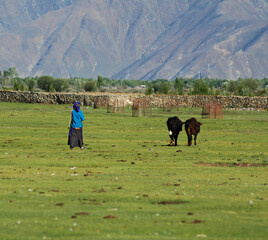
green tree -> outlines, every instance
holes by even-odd
[[[3,88],[9,83],[11,76],[10,72],[8,70],[4,70],[3,73],[3,77],[2,86]]]
[[[216,96],[221,94],[221,93],[220,89],[217,88],[215,92],[215,94]]]
[[[256,96],[268,96],[268,89],[266,88],[262,88],[264,89],[260,89],[256,92]]]
[[[256,91],[259,86],[259,84],[258,80],[250,78],[251,79],[245,79],[244,82],[245,86],[249,88],[250,90],[255,91]]]
[[[202,79],[197,79],[199,80],[195,80],[193,87],[193,91],[192,89],[191,94],[196,95],[208,95],[209,91],[209,88],[206,82]]]
[[[158,92],[160,94],[168,94],[171,88],[170,84],[168,83],[170,82],[163,82],[165,83],[161,83],[159,87]]]
[[[75,88],[77,92],[81,91],[82,87],[82,85],[81,81],[79,81],[77,80],[74,85]]]
[[[28,78],[27,81],[28,90],[32,92],[34,91],[35,81],[34,79],[30,78]]]
[[[3,83],[4,79],[3,78],[3,74],[1,70],[0,73],[0,79],[1,89],[3,87]]]
[[[97,85],[96,81],[95,81],[92,79],[89,80],[89,81],[85,83],[84,90],[87,92],[93,92],[97,90]]]
[[[18,90],[23,91],[24,91],[25,87],[24,82],[19,80],[15,80],[14,82],[13,89],[16,91],[20,91]]]
[[[51,93],[55,93],[56,91],[52,83],[51,83],[49,87],[49,92]]]
[[[10,67],[8,70],[11,78],[17,78],[18,77],[18,73],[15,67]]]
[[[50,85],[54,85],[52,83],[54,80],[54,78],[50,76],[41,76],[37,81],[38,87],[48,92],[49,92],[50,86]]]
[[[146,92],[145,90],[145,95],[149,95],[153,94],[154,90],[153,89],[152,83],[150,82],[147,87]]]
[[[152,81],[151,82],[152,86],[154,90],[154,93],[159,93],[159,90],[162,91],[160,90],[161,84],[170,82],[166,79],[157,79]]]
[[[41,76],[37,81],[38,87],[48,92],[56,92],[54,91],[61,92],[67,90],[69,87],[69,83],[64,79],[54,79],[53,77],[49,76]]]
[[[236,81],[231,80],[231,81],[228,82],[227,87],[227,91],[232,94],[234,94],[238,92],[238,85]]]
[[[100,89],[101,89],[102,85],[103,87],[104,82],[103,77],[100,75],[98,75],[97,84],[97,88]]]
[[[240,93],[240,95],[247,96],[252,96],[256,95],[257,89],[258,89],[260,84],[259,85],[259,81],[255,79],[250,78],[248,79],[241,79],[237,80],[239,81],[239,86],[241,86]]]
[[[268,84],[268,78],[263,78],[260,82],[262,83],[260,83],[262,88],[267,88]]]
[[[213,83],[209,81],[208,83],[206,80],[207,79],[203,80],[207,83],[209,89],[208,90],[208,94],[210,95],[214,95],[214,87]]]
[[[183,79],[179,79],[177,76],[174,81],[174,87],[176,91],[179,95],[184,95],[184,84]]]
[[[52,80],[51,84],[52,84],[56,92],[61,92],[66,91],[69,87],[69,83],[64,79],[56,79]]]
[[[13,89],[16,91],[18,91],[20,87],[20,85],[19,81],[14,81],[14,84]]]
[[[237,87],[237,92],[236,94],[240,96],[247,96],[249,93],[248,88],[247,90],[244,82],[245,81],[240,80],[242,81],[239,80]]]
[[[24,91],[25,90],[25,86],[24,82],[21,81],[20,84],[19,89],[20,91]]]
[[[16,78],[18,77],[18,73],[15,67],[11,67],[7,70],[4,70],[3,72],[2,83],[2,87],[6,87],[4,86],[9,85],[11,84],[11,80]]]

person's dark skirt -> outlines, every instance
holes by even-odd
[[[83,139],[82,128],[77,129],[73,128],[71,128],[69,132],[68,142],[68,146],[69,144],[71,149],[75,147],[79,147],[82,148],[83,146]]]

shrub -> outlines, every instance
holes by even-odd
[[[49,76],[43,76],[39,78],[37,82],[39,88],[40,88],[48,92],[49,92],[50,85],[51,85],[54,79],[53,77]]]
[[[192,89],[191,94],[196,95],[208,95],[209,93],[209,88],[206,82],[201,79],[199,79],[195,81],[193,87],[193,91]]]
[[[34,91],[35,81],[34,79],[30,79],[28,82],[28,90],[32,92]]]
[[[184,95],[184,84],[183,79],[179,79],[177,76],[174,81],[174,87],[178,95]]]
[[[66,91],[69,87],[69,83],[64,79],[54,79],[52,82],[52,84],[56,91],[59,92]]]
[[[146,90],[145,91],[145,95],[150,95],[154,93],[154,90],[151,81],[148,85]]]
[[[20,82],[19,90],[22,91],[24,91],[25,90],[25,86],[23,82]]]
[[[216,89],[215,94],[216,95],[221,95],[221,93],[220,89]]]
[[[84,90],[87,92],[93,92],[97,90],[97,86],[96,81],[92,80],[88,81],[86,84],[85,82]]]
[[[158,90],[158,93],[163,94],[168,94],[171,88],[170,84],[168,83],[170,82],[163,82],[165,83],[161,83]]]
[[[13,87],[15,91],[20,91],[18,90],[23,91],[24,91],[25,87],[24,83],[18,80],[15,80],[14,83],[14,87]]]
[[[55,89],[53,85],[54,84],[50,84],[49,88],[49,92],[53,93],[57,91]]]
[[[15,91],[18,91],[19,89],[20,83],[17,81],[14,82],[14,87],[13,87]]]
[[[37,82],[39,88],[40,88],[48,92],[56,92],[54,91],[61,92],[67,90],[69,87],[69,83],[64,79],[54,79],[53,77],[49,76],[43,76],[39,78]]]
[[[239,92],[238,91],[238,86],[237,81],[234,81],[232,80],[228,82],[227,85],[227,91],[232,94]]]
[[[267,96],[268,94],[268,93],[267,89],[263,88],[265,89],[261,89],[256,92],[256,96]]]
[[[98,75],[97,86],[98,89],[101,89],[102,85],[103,87],[104,82],[103,77],[100,75]]]

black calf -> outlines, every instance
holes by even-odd
[[[168,118],[167,122],[168,132],[169,130],[169,135],[171,140],[170,141],[170,145],[175,146],[173,145],[177,146],[177,139],[180,132],[181,130],[182,132],[182,127],[184,123],[179,118],[175,116],[175,117]]]

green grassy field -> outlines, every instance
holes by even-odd
[[[86,119],[84,123],[84,139],[86,150],[75,149],[71,151],[67,145],[68,127],[71,105],[49,105],[6,103],[0,103],[0,240],[23,239],[27,240],[36,239],[127,239],[184,239],[267,239],[268,233],[268,157],[268,112],[249,112],[225,111],[223,120],[201,119],[201,108],[184,108],[177,112],[164,112],[154,108],[152,117],[132,117],[130,108],[125,113],[115,114],[107,113],[107,109],[94,109],[87,107],[81,107]],[[179,136],[177,148],[168,146],[169,140],[166,124],[167,118],[175,115],[184,120],[194,116],[203,123],[196,146],[187,147],[187,137],[184,130]]]

